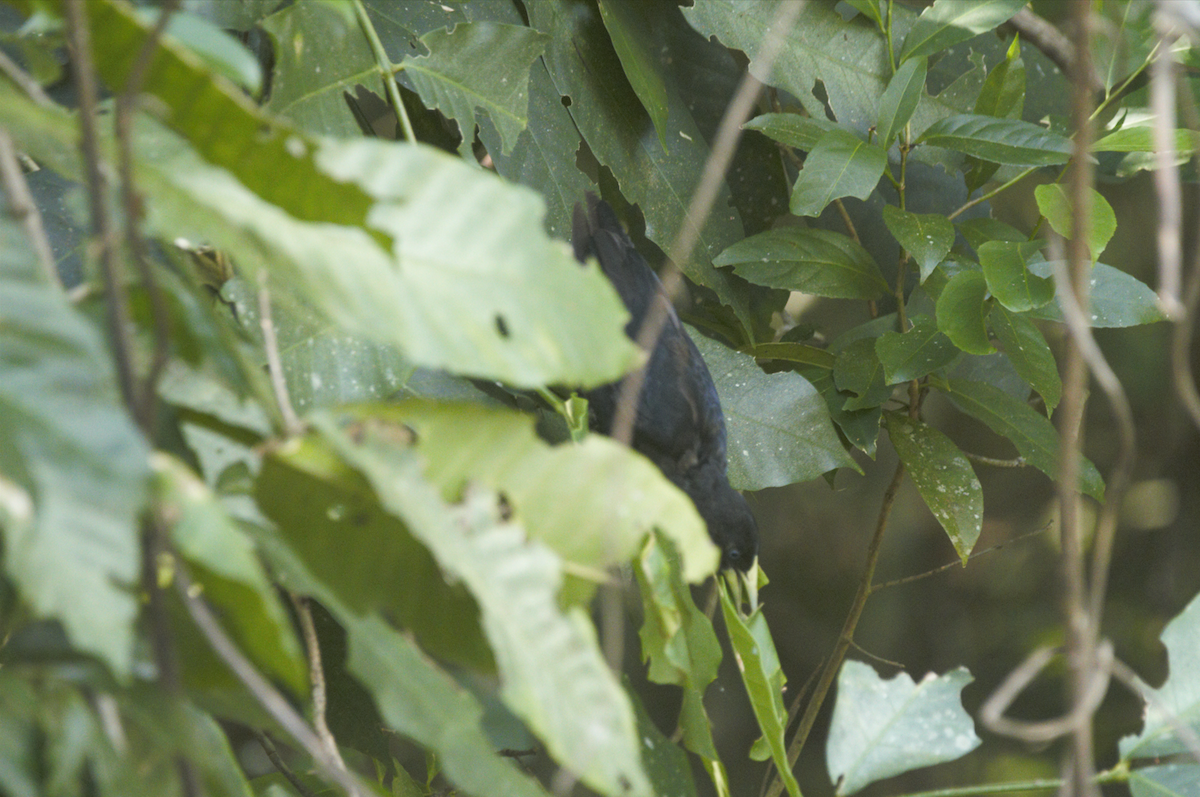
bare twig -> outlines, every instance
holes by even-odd
[[[293,605],[297,613],[309,660],[309,671],[313,710],[313,725],[329,756],[342,771],[347,770],[336,741],[326,722],[327,694],[320,646],[312,616],[311,606],[307,598],[293,593],[289,593]]]
[[[963,567],[960,558],[930,570],[886,582],[874,584],[871,588],[872,593],[888,588],[905,585],[952,569]],[[974,552],[968,556],[968,561],[972,561],[977,558],[1000,550],[1010,544],[1040,535],[1050,528],[1052,524],[1046,524],[1042,528],[1026,533],[984,549]]]
[[[255,730],[255,735],[268,758],[275,767],[301,795],[301,797],[316,797],[315,793],[304,784],[281,757],[273,742],[265,732]]]
[[[0,128],[0,176],[10,212],[22,225],[46,278],[54,285],[62,288],[52,249],[46,236],[40,213],[34,201],[17,156],[13,141],[7,130]]]
[[[258,275],[259,286],[258,295],[260,322],[269,375],[276,401],[288,435],[298,434],[302,429],[302,425],[294,411],[290,401],[287,385],[283,373],[276,335],[271,313],[271,304],[268,286],[269,272],[264,268],[260,268]]]
[[[189,614],[214,651],[248,689],[263,708],[305,749],[328,779],[342,787],[350,797],[358,797],[369,794],[370,790],[357,784],[355,775],[341,769],[329,755],[320,739],[288,702],[263,676],[237,647],[221,627],[211,610],[195,589],[181,561],[176,561],[175,584]]]

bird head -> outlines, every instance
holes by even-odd
[[[745,499],[740,493],[732,488],[723,472],[715,472],[684,488],[692,498],[701,516],[707,524],[709,535],[721,550],[721,570],[732,568],[742,572],[748,571],[757,558],[758,550],[757,524]]]

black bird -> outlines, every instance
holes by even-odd
[[[609,204],[589,194],[586,211],[580,204],[575,207],[573,221],[573,253],[581,263],[594,256],[631,314],[625,333],[635,341],[653,300],[665,303],[667,320],[650,356],[634,422],[632,447],[656,464],[660,470],[692,499],[712,538],[722,551],[721,567],[748,571],[758,554],[757,525],[743,496],[731,487],[727,475],[725,420],[712,378],[700,354],[674,312],[658,278],[635,248]],[[615,383],[586,392],[595,431],[611,434],[621,384]]]

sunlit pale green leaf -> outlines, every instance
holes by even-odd
[[[838,467],[859,468],[839,442],[824,402],[810,383],[797,374],[789,372],[766,374],[759,368],[754,359],[693,332],[692,337],[704,358],[716,385],[728,429],[728,471],[731,484],[738,489],[754,490],[809,480]]]
[[[1072,204],[1067,194],[1067,188],[1059,183],[1038,186],[1034,191],[1039,210],[1045,217],[1054,231],[1065,238],[1074,238],[1074,232]],[[1090,200],[1090,208],[1087,243],[1093,260],[1099,257],[1116,230],[1117,220],[1112,208],[1102,195],[1094,189],[1089,188]]]
[[[917,684],[908,673],[901,672],[889,680],[881,679],[870,665],[850,660],[844,664],[838,679],[837,699],[826,749],[826,758],[830,773],[838,782],[837,795],[853,794],[875,781],[918,768],[957,759],[979,746],[981,741],[975,733],[973,722],[962,707],[961,692],[974,678],[962,667],[941,676],[927,675]]]
[[[944,147],[984,160],[1005,165],[1026,166],[1056,165],[1066,163],[1070,155],[1070,141],[1062,136],[1030,123],[1014,119],[1004,119],[972,114],[958,114],[941,120],[926,128],[916,143]]]
[[[1145,283],[1117,268],[1101,263],[1095,263],[1091,272],[1089,307],[1089,322],[1093,327],[1102,328],[1125,327],[1154,323],[1166,320],[1155,293]],[[1031,317],[1050,320],[1063,321],[1057,298],[1053,302],[1031,313]],[[1050,278],[1053,273],[1054,264],[1050,262],[1031,263],[1029,269],[1035,276]]]
[[[885,412],[883,418],[891,441],[919,493],[945,531],[964,565],[978,539],[982,527],[983,505],[982,488],[969,461],[947,436],[930,426],[896,412]]]
[[[756,284],[836,298],[874,299],[889,289],[871,255],[857,242],[842,233],[793,226],[767,231],[748,238],[728,248],[714,259],[714,265],[732,266],[738,275]]]
[[[891,233],[918,264],[921,282],[925,281],[941,261],[946,257],[954,243],[955,233],[953,225],[943,214],[917,214],[886,204],[882,213],[884,221]]]
[[[1000,304],[1015,312],[1020,312],[1039,308],[1050,302],[1054,296],[1054,285],[1052,281],[1032,272],[1029,264],[1035,258],[1039,258],[1040,242],[987,241],[977,248],[983,275],[992,294]]]
[[[790,202],[790,211],[797,216],[817,216],[832,200],[844,197],[867,198],[875,188],[887,163],[887,154],[882,147],[864,141],[852,133],[839,129],[824,134],[809,154],[794,186]]]
[[[1092,152],[1157,152],[1157,144],[1154,138],[1153,127],[1147,125],[1126,126],[1103,136],[1093,143]],[[1177,151],[1183,153],[1194,151],[1200,144],[1200,132],[1186,129],[1176,129],[1173,136],[1174,146]]]
[[[953,276],[943,289],[936,303],[937,326],[959,349],[974,354],[987,354],[994,350],[987,335],[986,319],[992,303],[986,299],[988,286],[982,273],[974,270],[963,270]]]
[[[898,68],[880,99],[880,107],[877,131],[878,140],[885,148],[890,146],[894,138],[908,122],[916,108],[924,89],[927,72],[927,61],[923,58],[915,58],[906,61]]]
[[[933,4],[925,8],[906,36],[899,56],[901,61],[922,56],[932,55],[1000,25],[1009,20],[1028,0],[936,0]]]
[[[883,334],[875,341],[875,352],[884,369],[886,384],[891,385],[921,378],[932,372],[949,364],[959,356],[959,351],[948,337],[939,330],[936,321],[928,315],[918,315],[912,319],[913,327],[902,334],[894,331]]]
[[[1051,413],[1060,401],[1062,388],[1055,359],[1041,332],[1033,322],[1023,315],[1011,312],[1001,304],[993,307],[989,315],[989,322],[999,341],[1002,349],[1019,374],[1042,396]]]

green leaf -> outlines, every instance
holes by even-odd
[[[988,217],[981,217],[958,222],[958,229],[973,249],[977,250],[984,244],[990,241],[995,240],[1023,243],[1029,242],[1029,236],[1004,222]]]
[[[73,645],[102,659],[119,679],[130,675],[138,602],[133,591],[140,569],[139,518],[146,495],[149,449],[120,402],[108,346],[103,338],[40,268],[23,234],[11,218],[0,220],[0,489],[0,525],[3,529],[3,567],[34,616],[59,620]]]
[[[728,473],[731,484],[738,489],[753,490],[810,480],[830,470],[841,467],[859,468],[839,442],[824,402],[813,387],[803,377],[791,372],[767,374],[758,367],[753,357],[747,356],[689,330],[713,377],[727,424],[728,438]]]
[[[0,726],[0,788],[13,797],[37,797],[41,792],[39,785],[41,764],[39,747],[43,742],[37,720],[39,712],[45,709],[32,685],[25,679],[18,676],[12,667],[0,670],[0,714],[6,718]]]
[[[536,435],[532,415],[469,404],[407,401],[403,404],[339,409],[339,415],[345,422],[387,424],[409,429],[415,436],[414,449],[424,462],[424,477],[441,490],[444,500],[455,500],[469,484],[483,485],[502,494],[531,537],[547,545],[565,560],[597,571],[634,558],[647,534],[655,527],[670,538],[682,555],[685,579],[696,584],[715,571],[719,555],[690,499],[644,457],[602,435],[591,435],[578,444],[549,446]]]
[[[1025,402],[991,385],[967,380],[937,380],[936,386],[945,392],[959,409],[983,422],[996,433],[1010,440],[1024,459],[1052,479],[1057,479],[1059,463],[1059,442],[1056,430],[1046,417],[1038,413]],[[1081,463],[1080,490],[1101,501],[1104,491],[1103,479],[1090,460],[1083,458]]]
[[[988,74],[975,105],[974,114],[1019,119],[1023,108],[1026,88],[1024,63],[1020,55],[1020,40],[1014,36],[1004,60],[998,63]]]
[[[918,684],[904,671],[889,680],[881,679],[870,665],[850,660],[845,662],[838,678],[837,695],[826,751],[827,765],[832,776],[840,781],[836,792],[839,796],[856,793],[870,783],[921,767],[956,760],[977,747],[982,742],[975,733],[973,722],[961,704],[961,691],[974,680],[965,668],[958,668],[942,676],[926,675]]]
[[[931,6],[925,8],[906,36],[899,56],[901,61],[937,53],[966,40],[997,27],[1007,21],[1026,4],[1026,0],[936,0]]]
[[[839,393],[834,383],[833,372],[822,368],[804,367],[797,370],[810,381],[826,401],[832,419],[850,443],[874,459],[877,445],[882,409],[878,406],[857,410],[847,410],[843,408],[847,400],[847,394]]]
[[[716,266],[733,266],[736,274],[755,284],[835,298],[875,299],[889,290],[873,258],[862,246],[844,234],[823,230],[791,226],[759,233],[735,244],[718,255],[713,261]]]
[[[1091,289],[1089,304],[1091,326],[1098,328],[1128,327],[1165,321],[1166,317],[1159,306],[1157,295],[1146,285],[1134,277],[1114,267],[1097,262],[1092,268]],[[1056,299],[1054,303],[1047,305],[1032,313],[1030,317],[1044,320],[1063,321],[1062,315]],[[1049,278],[1053,274],[1054,263],[1050,262],[1030,263],[1030,271],[1037,276]]]
[[[1092,152],[1156,152],[1158,148],[1155,140],[1153,127],[1148,125],[1124,126],[1100,138],[1092,144]],[[1176,129],[1173,134],[1175,151],[1183,153],[1194,151],[1200,144],[1200,132],[1188,129]]]
[[[220,27],[202,16],[182,10],[170,17],[165,33],[181,42],[211,70],[243,89],[253,96],[258,96],[262,89],[263,78],[261,65],[243,44]],[[143,23],[153,26],[158,20],[158,10],[142,7],[137,11]]]
[[[986,354],[995,351],[987,335],[986,320],[992,304],[986,298],[988,286],[983,273],[973,270],[963,270],[954,275],[944,287],[936,303],[937,326],[959,349],[974,354]]]
[[[1042,245],[1040,241],[1028,242],[988,241],[977,248],[983,276],[986,280],[988,288],[999,303],[1017,313],[1042,307],[1054,298],[1055,287],[1052,280],[1035,275],[1028,264],[1037,256]]]
[[[641,13],[638,5],[630,0],[601,0],[598,4],[602,19],[621,63],[625,75],[653,122],[664,150],[668,133],[667,123],[669,115],[667,89],[654,54],[654,43],[648,33],[648,23]]]
[[[989,317],[990,324],[1000,342],[1003,351],[1015,368],[1018,374],[1024,379],[1042,396],[1050,413],[1060,401],[1062,387],[1055,359],[1041,332],[1036,325],[1025,316],[1011,312],[1001,304],[992,308]]]
[[[659,730],[630,684],[627,675],[624,680],[628,696],[635,712],[638,738],[642,741],[642,762],[655,795],[677,795],[681,797],[696,797],[697,793],[688,756],[681,748]]]
[[[240,647],[263,669],[286,684],[297,695],[307,692],[307,666],[292,628],[292,621],[255,553],[253,545],[202,481],[181,462],[165,454],[157,453],[152,458],[156,498],[156,510],[167,522],[176,548],[192,569],[193,582],[203,588],[207,600],[218,609]]]
[[[940,431],[900,413],[885,412],[883,418],[891,441],[921,496],[945,531],[964,565],[977,541],[982,528],[983,506],[982,488],[969,461],[952,441]]]
[[[1198,797],[1200,793],[1200,766],[1193,764],[1164,764],[1139,768],[1130,773],[1129,778],[1130,791],[1133,797]]]
[[[728,586],[722,582],[720,589],[721,604],[729,639],[757,720],[778,771],[790,797],[801,797],[799,788],[787,759],[785,735],[787,720],[787,711],[783,703],[782,690],[787,680],[780,666],[773,640],[760,606],[748,616],[741,614],[729,594]]]
[[[855,340],[838,353],[833,373],[834,382],[838,390],[851,392],[856,397],[846,401],[843,406],[847,410],[856,410],[879,406],[891,397],[893,390],[887,383],[884,370],[876,352],[876,339],[867,337]]]
[[[848,4],[863,14],[878,25],[883,25],[883,19],[880,7],[880,0],[847,0]]]
[[[776,141],[801,150],[808,151],[812,150],[823,135],[833,130],[841,129],[836,123],[823,118],[815,118],[792,113],[765,113],[751,119],[743,125],[743,129],[758,131]]]
[[[878,140],[885,149],[890,146],[893,140],[909,121],[924,91],[927,72],[927,60],[923,58],[915,58],[906,61],[898,68],[880,99],[879,117],[877,123],[877,132]]]
[[[377,86],[380,79],[374,56],[353,13],[347,14],[349,7],[310,0],[302,0],[270,15],[260,23],[272,39],[274,58],[267,109],[286,118],[310,133],[326,135],[359,136],[361,131],[345,100],[344,92],[353,93],[357,84]]]
[[[837,129],[824,134],[809,154],[793,188],[790,203],[790,211],[797,216],[817,216],[834,199],[850,196],[865,200],[874,190],[879,181],[887,162],[887,153],[882,147],[866,142],[844,129]]]
[[[1035,196],[1039,210],[1045,217],[1054,231],[1065,238],[1073,238],[1074,234],[1072,205],[1065,186],[1055,183],[1035,187]],[[1117,222],[1114,212],[1105,198],[1093,188],[1089,188],[1090,196],[1090,218],[1088,226],[1088,245],[1093,261],[1099,257],[1116,230]]]
[[[563,577],[561,560],[546,546],[528,541],[521,526],[503,519],[496,496],[482,489],[467,489],[461,504],[445,505],[433,485],[422,478],[420,461],[387,425],[366,424],[348,433],[327,416],[315,416],[314,424],[345,460],[369,479],[381,502],[429,549],[448,576],[463,583],[480,604],[483,626],[496,657],[504,703],[543,740],[551,754],[593,788],[605,794],[649,794],[649,784],[640,762],[640,746],[629,701],[604,661],[586,613],[579,606],[563,612],[557,604]]]
[[[439,28],[422,36],[420,40],[429,51],[428,55],[405,58],[401,66],[424,103],[456,121],[462,137],[458,152],[465,158],[471,158],[471,147],[475,137],[475,108],[484,110],[499,131],[504,152],[510,152],[527,123],[530,66],[544,51],[549,37],[528,27],[481,22],[460,23],[449,30]]]
[[[918,264],[920,271],[920,280],[922,284],[949,252],[955,240],[954,225],[943,214],[917,214],[886,204],[881,213],[889,231]]]
[[[833,369],[836,357],[826,349],[790,341],[760,343],[743,349],[743,353],[749,354],[759,360],[779,360],[794,363],[812,365],[827,369]]]
[[[1194,597],[1180,614],[1168,623],[1160,636],[1167,653],[1169,673],[1162,686],[1156,689],[1138,679],[1135,684],[1145,700],[1143,726],[1140,733],[1121,738],[1119,748],[1122,762],[1191,753],[1192,741],[1181,738],[1180,723],[1190,729],[1192,734],[1200,733],[1200,630],[1200,597]]]
[[[1065,164],[1070,157],[1071,145],[1067,138],[1030,123],[1014,119],[1004,119],[972,114],[958,114],[938,121],[926,128],[915,144],[934,145],[964,153],[980,159],[1004,165],[1025,166],[1042,166]]]
[[[948,337],[939,331],[935,320],[925,314],[912,318],[913,327],[902,334],[894,331],[885,333],[875,340],[875,352],[884,370],[886,384],[891,385],[922,378],[932,372],[948,365],[959,356],[959,351]]]

